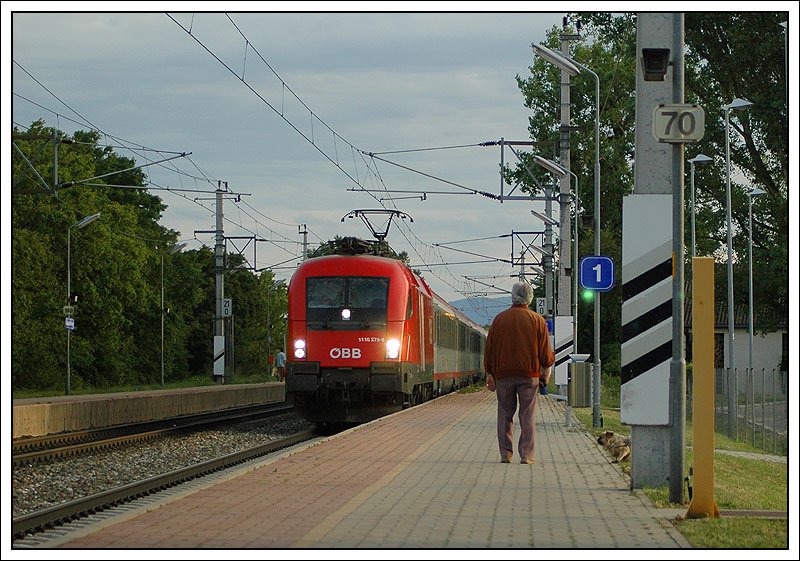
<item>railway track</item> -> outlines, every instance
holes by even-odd
[[[115,506],[123,504],[207,475],[220,471],[308,440],[316,436],[317,432],[312,430],[294,434],[288,437],[250,448],[150,478],[132,483],[49,508],[14,518],[12,524],[13,540],[21,540],[32,534],[46,531]]]
[[[53,435],[15,440],[12,445],[13,467],[83,454],[97,450],[111,448],[162,437],[171,433],[193,429],[197,429],[228,422],[239,422],[254,418],[261,418],[289,413],[293,411],[293,406],[283,403],[277,404],[251,406],[216,412],[185,416],[144,423],[138,423]]]

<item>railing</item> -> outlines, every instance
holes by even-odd
[[[788,413],[787,372],[778,370],[756,369],[735,369],[735,379],[730,373],[730,369],[715,369],[715,422],[716,432],[739,441],[745,442],[770,454],[788,455]],[[691,381],[687,379],[687,416],[691,417]]]

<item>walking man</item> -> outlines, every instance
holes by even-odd
[[[489,330],[485,348],[484,365],[487,376],[487,388],[497,393],[497,433],[501,462],[509,463],[513,456],[513,424],[518,400],[521,431],[518,443],[518,450],[521,464],[535,464],[534,452],[536,424],[535,409],[539,387],[548,384],[555,358],[544,317],[528,308],[534,294],[528,282],[521,281],[514,284],[511,291],[512,306],[495,317]]]

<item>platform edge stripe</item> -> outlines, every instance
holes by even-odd
[[[630,299],[651,287],[672,276],[672,258],[671,257],[628,281],[623,281],[623,301]]]
[[[647,332],[662,322],[672,318],[672,298],[654,307],[647,312],[622,325],[621,330],[621,344],[627,342],[637,335]]]
[[[623,365],[621,369],[621,379],[623,384],[672,359],[672,341],[670,340],[626,365]]]

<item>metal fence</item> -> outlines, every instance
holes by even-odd
[[[788,412],[787,371],[760,369],[735,369],[735,378],[728,369],[715,369],[715,422],[716,432],[739,441],[745,442],[770,454],[788,455]],[[691,418],[691,385],[687,379],[687,415]]]

